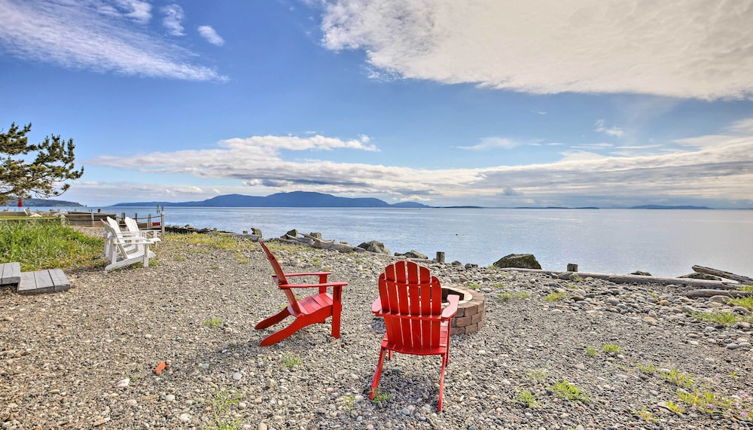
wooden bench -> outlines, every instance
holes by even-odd
[[[14,285],[19,283],[21,274],[20,263],[16,262],[12,262],[10,263],[6,263],[0,264],[0,285]]]

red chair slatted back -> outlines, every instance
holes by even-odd
[[[410,348],[423,349],[435,348],[439,346],[440,338],[440,317],[442,310],[442,299],[441,286],[439,280],[431,275],[428,269],[413,262],[400,261],[386,267],[384,273],[379,276],[379,291],[388,339],[391,344]],[[397,316],[425,317],[423,318],[402,318]]]
[[[261,246],[276,275],[278,286],[288,284],[288,282],[282,269],[279,263],[263,241],[259,240]],[[298,305],[298,302],[293,292],[290,289],[282,288],[281,289],[285,294],[292,308],[295,313],[300,313],[300,309]]]

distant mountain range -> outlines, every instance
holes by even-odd
[[[28,198],[23,200],[23,205],[26,207],[83,207],[80,203],[61,200]],[[6,201],[4,206],[8,206],[17,207],[17,198],[11,198]]]
[[[324,193],[295,191],[297,192],[279,193],[263,196],[253,196],[237,194],[221,195],[201,201],[175,202],[156,201],[146,202],[128,202],[118,203],[111,206],[132,207],[166,206],[179,207],[369,207],[402,208],[430,208],[435,207],[416,202],[402,202],[391,204],[376,198],[356,198],[340,197]],[[712,209],[705,206],[679,205],[662,205],[649,204],[629,207],[625,209]],[[548,207],[516,207],[513,209],[600,209],[594,206],[576,207],[546,206]],[[79,205],[76,203],[48,200],[44,202],[60,202],[59,206],[70,206]],[[439,208],[484,208],[480,206],[442,206]],[[53,204],[41,204],[38,206],[50,206]],[[27,201],[37,201],[37,199],[31,199]]]
[[[221,195],[201,201],[181,202],[139,202],[119,203],[112,206],[155,206],[192,207],[382,207],[405,208],[428,208],[429,206],[415,202],[403,202],[391,204],[377,198],[357,198],[339,197],[322,193],[296,191],[298,192],[280,193],[273,194],[266,196],[252,196],[236,194]]]
[[[705,206],[681,205],[641,205],[639,206],[633,206],[629,209],[700,209],[698,210],[707,209],[712,209]]]

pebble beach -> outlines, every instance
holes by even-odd
[[[249,240],[213,241],[209,235],[167,235],[155,250],[157,257],[148,268],[133,267],[106,273],[99,268],[69,271],[73,289],[57,294],[22,296],[0,289],[0,423],[3,429],[97,428],[110,429],[468,429],[740,429],[753,427],[753,359],[750,311],[713,299],[688,299],[681,294],[689,288],[676,285],[631,285],[578,277],[563,279],[552,275],[426,263],[443,284],[475,289],[485,296],[485,325],[473,334],[452,336],[452,357],[446,373],[444,411],[436,413],[440,358],[399,355],[386,363],[377,402],[368,400],[366,391],[376,365],[384,325],[370,314],[370,305],[377,296],[376,278],[396,257],[372,253],[347,253],[272,242],[272,249],[286,271],[333,271],[330,279],[349,282],[344,291],[341,340],[329,337],[329,324],[310,326],[278,344],[263,349],[257,343],[278,326],[256,332],[255,323],[285,307],[285,298],[271,279],[272,270],[258,246]],[[735,320],[723,323],[702,320],[699,314],[729,312]],[[152,370],[162,361],[169,364],[158,376]]]

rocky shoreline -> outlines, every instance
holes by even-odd
[[[105,273],[97,269],[70,272],[74,288],[62,294],[24,297],[0,290],[0,422],[3,428],[249,428],[253,429],[318,428],[443,429],[750,428],[753,402],[750,382],[753,370],[751,311],[719,297],[690,299],[683,295],[689,288],[681,285],[621,284],[572,274],[567,280],[553,275],[423,261],[443,283],[480,291],[486,296],[485,325],[474,334],[453,336],[453,353],[446,380],[445,411],[437,415],[434,410],[439,362],[431,357],[400,356],[386,364],[380,400],[372,403],[363,395],[374,369],[383,328],[368,312],[376,292],[376,278],[386,264],[400,257],[361,251],[345,252],[277,241],[270,245],[288,271],[331,270],[333,280],[345,280],[342,339],[332,340],[325,325],[309,327],[276,346],[261,349],[257,343],[269,330],[256,332],[252,325],[281,308],[286,301],[271,281],[272,270],[253,241],[217,235],[169,234],[158,248],[156,263],[147,268],[134,268]],[[162,360],[170,364],[159,376],[151,371]]]

